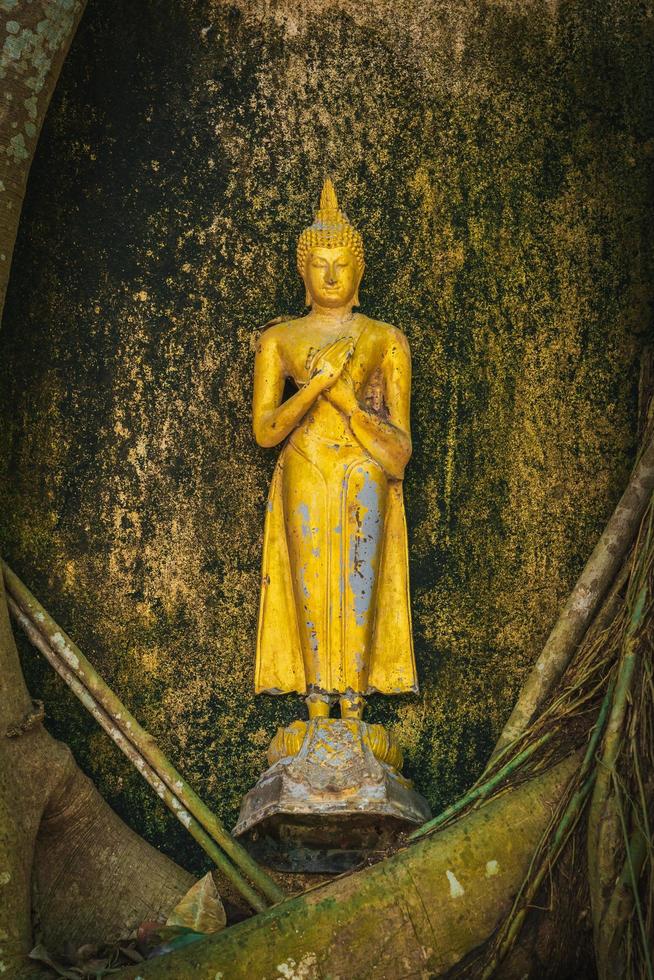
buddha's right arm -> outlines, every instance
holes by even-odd
[[[312,379],[285,402],[281,403],[286,378],[288,374],[284,360],[273,333],[262,335],[259,340],[255,357],[253,411],[253,431],[258,444],[267,448],[274,447],[285,439],[299,423],[324,389],[324,382],[318,377]]]

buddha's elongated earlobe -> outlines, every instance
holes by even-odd
[[[312,299],[309,290],[305,284],[305,306],[310,307],[312,304]]]
[[[360,304],[359,294],[359,290],[363,274],[363,269],[359,276],[353,300],[353,306],[359,306]]]

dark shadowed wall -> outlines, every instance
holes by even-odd
[[[250,432],[251,373],[257,328],[275,315],[301,313],[304,294],[293,265],[296,235],[312,219],[324,174],[332,173],[346,212],[364,235],[368,254],[361,309],[404,329],[413,352],[413,458],[406,479],[415,638],[422,689],[420,696],[371,700],[369,719],[389,724],[405,747],[408,771],[437,810],[477,776],[524,676],[624,485],[634,453],[639,357],[650,326],[652,247],[650,187],[654,146],[651,4],[610,0],[574,3],[381,0],[301,3],[91,0],[57,89],[32,170],[0,341],[0,549],[199,790],[231,825],[242,795],[264,767],[264,751],[277,725],[298,716],[299,699],[253,698],[253,666],[263,514],[275,453],[256,448]],[[134,773],[30,649],[22,649],[32,693],[46,700],[49,728],[64,739],[113,805],[139,830],[195,869],[203,860]]]

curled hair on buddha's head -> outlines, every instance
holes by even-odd
[[[363,241],[361,235],[349,222],[346,215],[339,207],[335,189],[330,178],[326,178],[321,192],[320,207],[311,226],[302,231],[299,237],[297,247],[297,267],[300,274],[304,279],[307,259],[312,247],[348,247],[353,252],[361,276],[363,274],[365,263]]]

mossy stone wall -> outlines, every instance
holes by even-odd
[[[407,770],[437,810],[476,778],[510,709],[516,692],[625,483],[635,450],[638,367],[651,322],[653,105],[652,26],[648,5],[623,0],[471,3],[464,0],[277,3],[260,0],[92,0],[72,48],[48,116],[31,174],[0,341],[0,550],[228,825],[261,769],[274,727],[299,715],[298,698],[253,698],[253,668],[263,514],[275,453],[257,448],[250,431],[251,374],[257,328],[275,315],[299,315],[305,297],[294,267],[294,242],[315,211],[324,174],[331,173],[347,213],[364,235],[368,255],[361,309],[404,329],[412,347],[414,456],[405,480],[420,696],[371,699],[369,718],[390,725],[406,748]],[[68,742],[106,797],[136,828],[194,870],[204,864],[199,852],[34,652],[22,647],[31,692],[46,701],[49,728]]]

